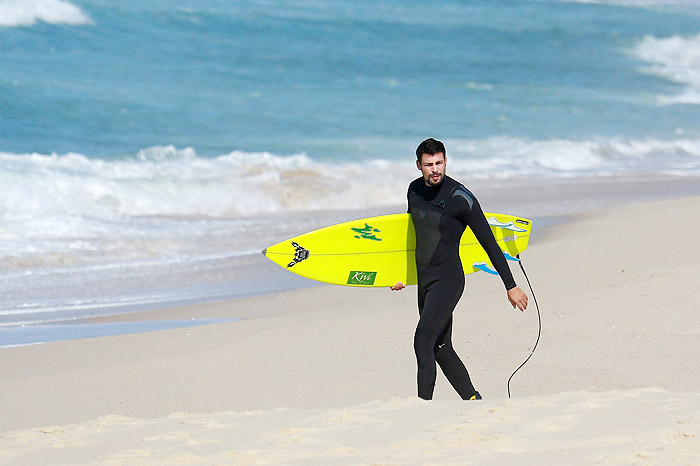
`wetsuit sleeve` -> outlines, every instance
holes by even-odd
[[[497,243],[489,225],[477,200],[473,198],[473,202],[471,206],[467,206],[465,217],[468,225],[483,248],[486,252],[494,267],[500,276],[507,290],[517,287],[503,253]]]

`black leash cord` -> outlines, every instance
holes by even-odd
[[[522,271],[525,277],[532,295],[536,307],[538,319],[538,330],[537,339],[533,348],[530,354],[524,362],[512,373],[507,382],[508,398],[511,398],[510,388],[510,384],[511,380],[516,373],[529,361],[533,354],[539,342],[541,334],[542,325],[541,320],[541,316],[539,308],[532,286],[523,266],[522,260],[518,260],[519,264]],[[519,255],[515,256],[520,259]]]

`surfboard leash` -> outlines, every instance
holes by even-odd
[[[516,373],[528,362],[534,353],[538,345],[540,339],[542,326],[540,310],[538,304],[533,288],[523,266],[522,260],[520,260],[519,254],[515,256],[519,259],[518,262],[523,273],[525,277],[536,307],[538,319],[538,332],[536,341],[530,354],[525,360],[511,375],[508,380],[507,384],[508,398],[511,398],[510,385],[511,380]]]

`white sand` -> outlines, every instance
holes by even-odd
[[[12,432],[3,436],[4,446],[0,458],[21,459],[21,464],[52,464],[211,465],[220,464],[291,465],[346,465],[365,464],[382,465],[427,464],[451,465],[622,464],[664,465],[673,464],[700,464],[700,395],[673,394],[659,389],[639,389],[631,391],[595,393],[583,391],[556,395],[474,403],[437,401],[428,403],[415,398],[372,402],[346,408],[227,412],[208,414],[174,413],[167,417],[149,420],[133,419],[115,415],[102,417],[85,423]]]
[[[553,228],[522,256],[542,309],[543,337],[531,361],[512,379],[512,400],[506,400],[506,379],[530,352],[538,329],[534,305],[524,315],[509,308],[499,279],[483,274],[471,275],[455,316],[454,341],[485,401],[462,403],[440,375],[433,403],[416,399],[412,335],[416,320],[415,287],[402,292],[324,286],[272,296],[140,314],[141,319],[260,317],[238,322],[138,334],[0,349],[0,464],[525,464],[700,464],[700,338],[698,290],[700,283],[700,262],[695,258],[694,243],[700,229],[700,197],[643,204],[593,213]],[[517,282],[526,285],[521,274],[514,269]]]

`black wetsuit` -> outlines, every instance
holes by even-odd
[[[420,317],[414,339],[414,345],[418,366],[418,396],[427,400],[432,398],[436,375],[436,361],[462,399],[469,399],[476,394],[466,368],[454,350],[451,343],[452,313],[464,290],[464,274],[459,254],[459,241],[466,227],[470,227],[503,280],[506,290],[516,286],[508,265],[493,235],[476,198],[462,185],[446,175],[438,187],[428,187],[422,177],[415,180],[408,186],[408,209],[414,224],[416,235],[416,261],[418,276],[418,305]]]

